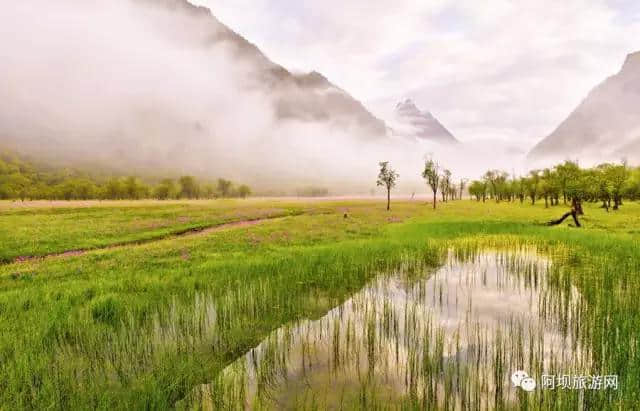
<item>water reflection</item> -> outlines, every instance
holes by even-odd
[[[215,382],[196,388],[188,400],[206,409],[336,409],[392,407],[449,408],[501,408],[518,401],[518,391],[509,385],[509,374],[516,369],[527,369],[531,375],[583,369],[588,359],[580,349],[570,324],[578,317],[580,298],[575,288],[555,287],[550,262],[532,251],[512,253],[492,251],[461,257],[450,251],[446,263],[438,270],[424,270],[418,273],[403,270],[381,276],[344,303],[317,320],[306,320],[280,328],[259,345],[225,369]]]

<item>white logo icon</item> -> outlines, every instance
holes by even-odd
[[[536,387],[536,381],[532,378],[528,376],[528,373],[522,370],[517,370],[512,374],[511,378],[512,384],[513,382],[514,387],[520,387],[525,391],[529,392],[533,391]]]

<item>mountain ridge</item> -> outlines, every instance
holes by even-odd
[[[363,104],[341,88],[332,83],[323,75],[316,71],[296,75],[270,59],[255,45],[220,21],[209,8],[194,5],[185,0],[134,0],[140,2],[184,12],[193,17],[210,20],[212,33],[203,37],[204,45],[215,45],[223,43],[231,48],[234,56],[256,65],[259,77],[255,79],[254,87],[266,87],[270,93],[274,93],[276,102],[275,113],[278,119],[294,119],[304,121],[328,122],[338,127],[348,128],[354,127],[370,137],[386,137],[387,129],[385,122],[369,112]]]
[[[606,160],[629,156],[635,161],[640,161],[640,152],[628,152],[628,147],[640,147],[640,117],[637,110],[640,105],[640,51],[627,55],[620,70],[594,87],[575,109],[558,125],[554,131],[534,146],[528,154],[528,158],[534,160],[549,157],[582,157]]]
[[[408,98],[396,104],[395,110],[396,116],[400,122],[410,128],[407,132],[409,136],[424,140],[445,144],[458,144],[459,142],[447,128],[436,118],[428,111],[421,111],[411,99]]]

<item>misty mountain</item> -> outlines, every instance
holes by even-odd
[[[378,153],[388,151],[387,126],[359,102],[319,73],[294,73],[267,58],[262,51],[218,20],[209,9],[195,6],[185,0],[131,0],[93,1],[61,0],[54,5],[47,2],[11,2],[3,11],[3,31],[11,36],[0,36],[3,57],[0,66],[0,148],[59,164],[87,168],[97,167],[141,175],[172,174],[191,174],[202,177],[223,177],[255,184],[327,179],[346,180],[346,176],[364,172],[366,165],[378,161]],[[365,159],[363,153],[367,148],[371,154]],[[354,159],[360,159],[359,168],[354,165]]]
[[[460,142],[429,112],[420,110],[411,99],[406,99],[396,105],[395,110],[396,119],[398,120],[401,130],[395,130],[400,134],[409,136],[428,141],[443,144],[454,144]]]
[[[186,15],[198,22],[199,28],[195,38],[186,39],[184,33],[175,33],[176,41],[184,41],[186,46],[195,39],[204,47],[226,47],[240,63],[248,64],[254,77],[249,80],[249,87],[262,89],[274,97],[275,102],[274,111],[277,118],[284,120],[291,119],[312,122],[322,122],[334,127],[344,128],[367,137],[386,136],[386,126],[384,122],[373,115],[358,101],[318,72],[300,74],[291,72],[270,60],[260,49],[219,21],[214,15],[215,11],[193,5],[186,0],[136,0],[151,7],[164,7],[173,10],[179,20],[180,15]]]
[[[593,159],[598,161],[628,159],[635,162],[640,161],[640,51],[628,55],[621,70],[594,88],[575,110],[548,136],[535,146],[529,154],[529,159],[556,158],[568,158]]]

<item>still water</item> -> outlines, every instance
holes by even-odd
[[[461,257],[450,251],[445,264],[438,269],[402,270],[380,276],[345,302],[317,320],[305,320],[284,326],[226,368],[215,382],[196,388],[188,400],[204,408],[259,409],[304,409],[447,408],[454,409],[465,408],[490,409],[514,406],[522,394],[509,382],[512,371],[524,369],[532,376],[584,369],[589,358],[581,350],[573,331],[581,299],[575,288],[556,287],[551,275],[552,263],[529,249],[515,252],[487,251]]]

